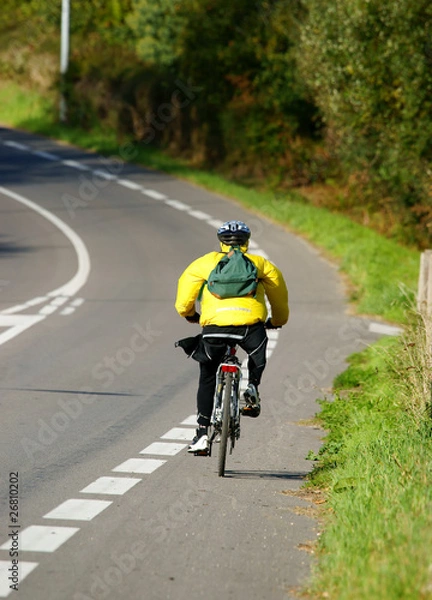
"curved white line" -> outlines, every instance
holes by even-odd
[[[0,193],[1,193],[27,206],[45,218],[58,228],[69,240],[72,244],[77,254],[78,262],[78,268],[76,274],[66,283],[60,287],[47,293],[46,296],[50,297],[57,296],[65,296],[70,297],[74,295],[83,287],[87,280],[90,272],[90,258],[86,247],[84,243],[77,233],[68,225],[54,214],[38,205],[34,202],[18,194],[0,186]],[[15,307],[13,307],[1,312],[4,314],[11,313]],[[30,300],[26,305],[29,305]]]

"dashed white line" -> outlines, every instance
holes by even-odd
[[[219,220],[213,219],[209,219],[207,222],[208,224],[217,229],[218,229],[222,226],[223,222]]]
[[[31,153],[39,157],[52,161],[59,161],[61,160],[60,157],[50,153],[41,151],[34,151]]]
[[[130,180],[120,179],[118,179],[117,182],[118,184],[123,186],[132,190],[141,190],[142,188],[142,186]]]
[[[116,477],[100,477],[80,491],[82,493],[116,495],[123,495],[143,479],[138,478]]]
[[[114,472],[136,473],[139,474],[149,474],[153,472],[167,462],[165,460],[151,459],[145,459],[133,458],[127,460],[111,470]]]
[[[183,425],[187,425],[196,426],[197,424],[197,418],[196,414],[192,415],[191,415],[185,419],[180,423]]]
[[[192,208],[188,205],[180,201],[176,200],[170,200],[170,199],[165,201],[166,204],[178,210],[182,210],[182,211],[191,209]]]
[[[58,306],[52,305],[54,304],[49,304],[39,310],[39,314],[47,316],[53,313],[57,310],[58,310]]]
[[[62,297],[61,296],[54,298],[51,302],[51,304],[56,306],[59,307],[71,299],[67,297]]]
[[[11,570],[11,561],[5,561],[1,560],[0,563],[0,598],[6,598],[15,590],[10,587],[11,581],[8,579],[11,575],[10,568]],[[39,565],[35,562],[29,562],[20,560],[18,569],[18,586],[25,578],[28,575]]]
[[[83,304],[85,300],[82,298],[76,298],[69,304],[74,307],[78,307],[82,305]]]
[[[183,444],[164,442],[154,442],[141,451],[140,450],[140,454],[161,455],[170,456],[174,456],[182,450],[188,446]]]
[[[204,212],[197,210],[190,210],[188,214],[200,220],[206,220],[210,221],[211,220],[211,216]]]
[[[62,161],[62,164],[80,170],[85,171],[87,171],[92,170],[88,166],[80,162],[73,160],[68,159]]]
[[[117,179],[117,176],[112,174],[107,171],[97,169],[93,171],[93,174],[104,179],[108,180],[113,181]]]
[[[30,147],[20,143],[13,141],[9,140],[11,141],[3,141],[4,145],[15,148],[20,150],[27,151],[31,151]]]
[[[184,440],[189,441],[193,439],[194,433],[191,429],[175,427],[168,431],[168,432],[161,436],[161,439]]]
[[[166,200],[167,198],[167,196],[166,195],[161,193],[154,190],[148,189],[144,189],[143,188],[142,193],[154,199],[159,200]]]
[[[80,530],[74,527],[63,527],[41,526],[32,525],[23,530],[18,536],[18,543],[20,551],[53,552]],[[4,549],[9,550],[11,546],[11,540],[1,546],[0,549]]]
[[[112,504],[112,501],[85,499],[68,499],[42,517],[46,519],[71,520],[89,521],[91,520]]]

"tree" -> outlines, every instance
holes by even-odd
[[[419,230],[431,221],[432,213],[431,197],[432,127],[432,6],[428,0],[396,0],[386,3],[376,0],[335,0],[331,3],[320,0],[308,0],[309,15],[302,32],[299,56],[302,72],[322,113],[329,132],[345,165],[361,179],[374,202],[381,196],[391,212],[399,215],[402,227],[407,223],[416,222]]]

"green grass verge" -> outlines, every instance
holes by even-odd
[[[307,204],[303,198],[294,192],[283,194],[251,189],[228,180],[216,174],[191,167],[184,161],[171,158],[159,150],[140,144],[135,144],[132,156],[134,162],[167,172],[235,200],[247,207],[303,235],[339,263],[341,271],[347,275],[351,283],[351,300],[356,303],[358,312],[377,315],[394,322],[404,322],[404,315],[407,298],[412,298],[417,284],[419,253],[393,242],[339,214]],[[60,125],[57,120],[57,107],[52,97],[44,97],[33,91],[24,91],[14,84],[8,83],[0,86],[0,121],[9,125],[62,140],[107,155],[121,155],[121,148],[128,140],[118,141],[113,131],[96,127],[87,131]]]
[[[430,419],[415,406],[415,387],[411,377],[421,378],[420,368],[413,372],[413,363],[420,367],[420,358],[413,361],[409,354],[418,341],[412,341],[413,329],[408,328],[408,340],[397,338],[386,339],[350,358],[350,367],[335,380],[336,389],[350,391],[336,396],[335,401],[321,401],[320,420],[329,433],[317,457],[317,464],[311,476],[311,483],[327,492],[327,502],[323,517],[325,526],[319,545],[319,559],[311,591],[318,596],[341,600],[408,600],[432,598],[432,580],[430,552],[432,541],[432,446]]]

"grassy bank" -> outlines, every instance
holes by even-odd
[[[408,327],[403,338],[387,339],[350,358],[350,367],[335,380],[336,396],[333,402],[323,401],[319,420],[329,432],[318,457],[310,482],[326,493],[327,501],[323,514],[324,526],[318,549],[318,563],[311,591],[314,597],[344,600],[408,600],[432,598],[432,578],[430,552],[432,545],[432,488],[430,484],[432,471],[432,442],[429,410],[430,390],[428,360],[430,355],[426,347],[423,324],[415,319]]]
[[[134,162],[156,169],[165,171],[235,200],[245,206],[303,235],[339,263],[341,271],[347,275],[350,282],[351,300],[357,304],[357,310],[362,313],[378,315],[385,319],[396,322],[403,322],[407,298],[412,297],[417,281],[419,255],[417,251],[403,247],[352,221],[348,218],[321,208],[310,206],[298,193],[276,193],[271,191],[251,189],[228,180],[214,173],[193,168],[185,162],[172,159],[162,152],[147,145],[135,143],[133,157]],[[107,155],[121,155],[121,148],[128,140],[117,140],[112,131],[102,130],[96,126],[90,131],[69,128],[57,122],[57,107],[53,97],[43,97],[33,91],[23,91],[15,84],[3,84],[0,88],[0,122],[5,124],[66,141],[72,144]]]

